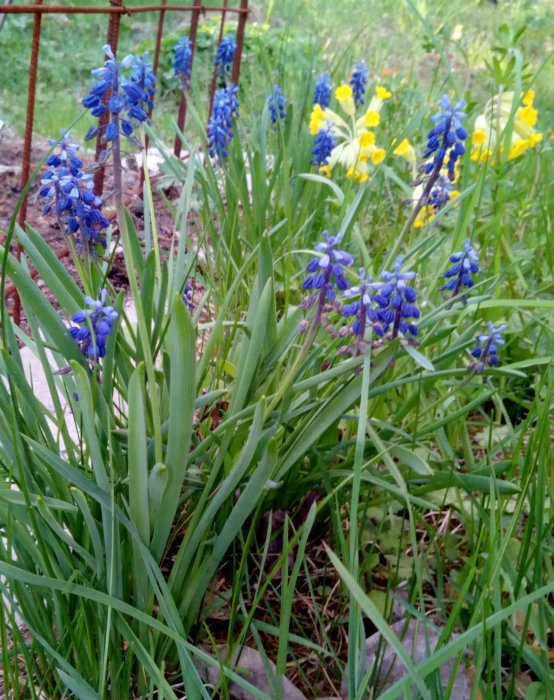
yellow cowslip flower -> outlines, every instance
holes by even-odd
[[[523,104],[526,106],[532,106],[534,101],[535,96],[535,92],[533,89],[529,89],[522,99]]]
[[[354,117],[356,109],[352,88],[349,84],[343,84],[336,89],[335,94],[336,98],[340,103],[342,108],[349,116]]]
[[[367,127],[373,128],[378,126],[380,122],[380,116],[379,112],[372,110],[368,110],[365,116],[364,122]]]
[[[361,148],[366,149],[370,147],[375,145],[375,134],[372,132],[363,130],[359,135],[358,140]]]
[[[516,119],[520,119],[523,123],[532,128],[536,125],[537,121],[538,113],[536,109],[531,105],[527,105],[523,107],[518,109],[516,113]]]
[[[432,205],[426,205],[421,208],[414,222],[414,228],[423,228],[427,223],[432,221],[435,217],[434,209]]]
[[[528,139],[530,148],[532,148],[538,144],[542,139],[543,138],[543,134],[539,132],[534,132],[529,135]]]
[[[486,143],[487,139],[487,135],[484,129],[476,129],[472,135],[472,146],[480,146]]]
[[[408,154],[410,146],[408,139],[404,138],[400,143],[393,151],[394,155],[402,156],[406,156]]]
[[[324,111],[319,104],[314,104],[311,114],[310,119],[309,127],[311,135],[316,135],[318,132],[324,120]]]
[[[472,143],[471,160],[474,161],[485,162],[492,154],[492,150],[488,145],[488,136],[484,129],[478,128],[472,133]]]
[[[400,156],[404,158],[410,165],[415,166],[416,160],[416,156],[415,151],[413,147],[409,142],[407,138],[404,138],[398,145],[393,152],[394,155]]]
[[[343,84],[337,88],[335,92],[335,96],[338,101],[341,102],[345,101],[353,97],[352,87],[348,84]]]
[[[508,159],[512,160],[522,155],[525,151],[529,149],[530,145],[528,139],[517,139],[510,147]]]
[[[385,149],[381,148],[376,148],[371,154],[371,158],[374,165],[377,165],[383,161],[385,157],[386,153]]]
[[[347,171],[346,175],[347,179],[350,179],[358,181],[362,184],[367,181],[369,177],[368,173],[357,169],[352,165]]]
[[[382,86],[377,86],[376,89],[376,95],[377,99],[381,100],[385,100],[391,98],[392,94],[386,87]]]
[[[486,161],[496,150],[501,156],[504,151],[503,140],[504,131],[509,123],[513,108],[514,92],[506,92],[493,98],[486,105],[484,113],[478,116],[475,122],[475,130],[472,136],[472,146],[471,161]],[[533,106],[535,92],[531,89],[525,93],[522,99],[523,106],[518,107],[513,120],[511,140],[507,157],[511,160],[517,158],[541,141],[542,135],[534,130],[538,117],[538,112]]]
[[[319,173],[324,176],[330,178],[331,174],[331,167],[328,165],[321,165],[319,169]]]

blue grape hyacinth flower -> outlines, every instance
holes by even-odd
[[[49,141],[50,146],[57,144],[54,150],[48,158],[46,164],[51,167],[55,168],[64,167],[68,168],[73,175],[77,175],[84,162],[78,157],[77,152],[80,148],[79,144],[70,142],[70,132],[65,132],[65,130],[59,130],[62,137],[58,144],[55,139],[50,138]]]
[[[352,264],[353,258],[349,253],[336,247],[340,242],[340,238],[329,235],[328,231],[323,231],[324,242],[319,243],[314,246],[315,251],[322,254],[311,259],[306,268],[309,274],[304,281],[303,286],[304,290],[320,290],[320,302],[329,301],[334,301],[336,297],[335,287],[342,291],[347,289],[348,285],[343,268]]]
[[[286,99],[280,86],[275,86],[267,99],[267,104],[272,124],[276,124],[279,119],[284,120],[286,113],[285,109]]]
[[[119,315],[111,306],[106,306],[107,296],[107,290],[103,289],[98,301],[86,295],[85,302],[90,308],[79,311],[72,316],[72,321],[80,325],[70,327],[69,332],[79,346],[85,356],[92,361],[96,361],[106,355],[107,341],[113,326]]]
[[[479,272],[479,256],[477,252],[473,247],[470,240],[466,240],[464,244],[464,250],[460,252],[456,252],[451,255],[449,260],[452,265],[445,271],[444,276],[448,281],[439,289],[451,291],[453,297],[457,296],[464,286],[469,289],[473,287],[475,282],[472,276]]]
[[[417,273],[413,271],[402,272],[402,258],[397,258],[394,264],[393,272],[383,271],[380,282],[372,283],[371,287],[377,291],[374,298],[378,306],[376,320],[373,324],[374,331],[380,336],[384,336],[392,326],[391,338],[396,338],[399,333],[415,336],[418,334],[418,327],[409,319],[416,319],[420,317],[420,312],[415,304],[417,297],[416,290],[408,283],[415,279]]]
[[[332,123],[325,128],[319,129],[314,139],[314,145],[312,149],[312,155],[311,164],[320,166],[327,165],[332,152],[336,145],[337,141]]]
[[[135,119],[140,122],[146,121],[148,112],[154,108],[154,102],[156,77],[152,71],[152,67],[145,52],[142,57],[137,56],[133,57],[132,66],[132,71],[128,79],[123,82],[123,89],[126,99],[125,107],[128,109],[130,117]],[[141,114],[135,113],[138,108]]]
[[[81,170],[82,162],[76,154],[79,146],[69,141],[70,135],[68,131],[46,161],[51,168],[42,176],[39,196],[43,202],[43,215],[55,214],[65,234],[72,237],[77,255],[97,257],[96,249],[97,243],[106,248],[106,231],[110,224],[109,220],[102,214],[102,200],[93,193],[93,176]],[[51,144],[56,142],[51,139]]]
[[[485,370],[486,365],[495,366],[499,366],[498,351],[498,347],[505,344],[502,334],[506,329],[505,323],[496,327],[489,320],[488,324],[489,334],[479,334],[476,338],[478,345],[471,351],[471,355],[479,361],[470,365],[470,369],[478,373],[483,374]],[[483,376],[483,382],[486,382],[486,377]]]
[[[212,158],[224,159],[228,157],[228,148],[234,134],[232,127],[233,119],[238,117],[238,111],[240,104],[237,96],[238,86],[231,84],[228,86],[217,90],[214,97],[212,116],[207,127],[208,147],[209,153]]]
[[[463,142],[468,136],[463,124],[466,115],[463,110],[465,106],[465,100],[460,101],[453,107],[450,98],[444,94],[439,103],[441,110],[432,116],[431,120],[434,124],[428,135],[427,147],[424,153],[424,158],[432,157],[432,161],[426,164],[424,171],[428,174],[435,171],[438,175],[446,160],[448,177],[451,182],[455,180],[455,165],[457,161],[466,151]]]
[[[358,298],[356,300],[344,305],[342,313],[346,317],[356,316],[352,324],[352,333],[363,340],[368,320],[372,323],[381,321],[378,312],[374,307],[374,294],[371,286],[372,282],[371,278],[367,276],[364,268],[360,268],[359,273],[359,285],[351,287],[344,291],[344,299]]]
[[[329,74],[324,72],[318,76],[314,89],[313,104],[319,104],[322,109],[324,109],[329,106],[331,100],[332,88],[331,78]]]
[[[454,187],[449,178],[439,174],[430,192],[428,200],[428,205],[433,207],[435,214],[436,214],[450,201]]]
[[[154,107],[155,84],[156,78],[145,53],[142,58],[131,55],[126,56],[121,62],[117,62],[110,46],[106,44],[103,48],[108,58],[104,61],[104,66],[92,71],[92,75],[97,79],[89,92],[81,102],[97,118],[109,111],[110,121],[106,124],[103,136],[107,142],[116,142],[123,133],[135,146],[140,146],[139,140],[132,133],[141,123],[148,122],[148,114]],[[93,138],[99,134],[99,126],[92,126],[85,135],[85,141]]]
[[[350,83],[352,89],[354,100],[356,106],[364,104],[364,97],[368,80],[368,70],[363,59],[356,63],[352,72]]]
[[[182,298],[185,305],[189,310],[192,310],[194,306],[193,299],[193,289],[189,280],[187,280],[184,289]]]
[[[227,34],[222,40],[217,49],[214,61],[214,66],[217,70],[217,75],[221,85],[226,85],[230,76],[232,65],[237,47],[235,36],[234,34]]]
[[[192,73],[192,43],[188,36],[183,36],[177,43],[175,47],[174,64],[174,71],[176,76],[180,79],[183,89],[185,89],[189,86]]]

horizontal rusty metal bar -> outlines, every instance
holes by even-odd
[[[130,14],[150,12],[171,11],[182,12],[200,11],[201,13],[225,11],[239,15],[244,15],[248,14],[248,9],[240,7],[223,8],[222,6],[208,5],[171,5],[119,6],[79,6],[47,5],[32,4],[28,5],[1,5],[0,14]]]

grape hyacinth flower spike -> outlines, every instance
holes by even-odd
[[[473,247],[470,240],[466,240],[464,244],[464,251],[453,253],[449,259],[452,264],[443,275],[448,281],[439,289],[452,291],[452,298],[458,295],[463,287],[470,289],[474,286],[475,282],[472,276],[479,272],[479,257],[477,251]]]
[[[102,214],[102,200],[93,193],[93,180],[91,174],[83,172],[81,159],[77,155],[78,145],[69,141],[70,133],[67,131],[46,162],[50,169],[42,176],[39,194],[44,203],[43,214],[55,213],[59,223],[66,235],[72,239],[75,253],[84,257],[97,258],[96,248],[97,244],[106,247],[106,231],[110,224],[109,220]],[[50,138],[50,144],[55,145],[55,141]]]
[[[461,100],[453,108],[448,95],[443,95],[439,104],[442,109],[430,118],[434,125],[428,134],[427,146],[423,155],[428,161],[419,167],[420,175],[413,183],[417,188],[422,188],[412,213],[413,222],[424,207],[432,207],[435,215],[451,200],[453,189],[452,184],[456,179],[456,164],[465,152],[464,141],[467,137],[467,133],[463,125],[465,101]]]
[[[90,308],[79,311],[72,316],[72,321],[80,325],[70,327],[69,332],[79,346],[85,356],[91,361],[96,361],[105,356],[107,348],[107,341],[112,329],[113,324],[117,319],[119,315],[111,306],[106,306],[107,290],[103,289],[99,300],[95,300],[88,296],[85,297],[85,302]]]
[[[46,164],[50,167],[58,168],[63,167],[68,168],[73,176],[77,176],[78,171],[82,168],[83,162],[78,156],[77,152],[80,148],[79,144],[70,142],[71,131],[60,130],[61,139],[48,158]],[[49,142],[50,146],[54,146],[57,140],[49,138]]]
[[[155,84],[156,78],[145,54],[142,58],[131,55],[126,56],[121,62],[117,62],[110,46],[105,44],[104,51],[108,58],[104,61],[104,66],[92,71],[92,74],[97,80],[81,103],[96,117],[100,117],[109,110],[110,120],[106,125],[103,135],[105,142],[117,142],[122,133],[136,146],[140,146],[140,142],[132,132],[141,124],[148,121],[148,114],[154,107]],[[88,131],[84,140],[90,140],[98,134],[99,126],[93,126]],[[109,98],[106,104],[108,94]]]
[[[352,264],[353,258],[348,252],[335,249],[341,239],[329,235],[328,231],[323,231],[324,243],[319,243],[314,246],[315,251],[323,255],[312,258],[306,267],[306,271],[310,273],[306,278],[303,284],[304,289],[316,289],[323,290],[323,300],[334,301],[336,297],[335,287],[344,292],[348,287],[343,268]]]
[[[368,80],[368,70],[363,59],[356,63],[352,72],[350,83],[352,90],[355,105],[358,106],[364,104],[364,97]]]
[[[415,279],[417,273],[413,271],[402,272],[402,258],[397,258],[394,265],[393,272],[384,271],[381,275],[382,282],[372,283],[370,286],[377,291],[374,297],[378,307],[373,328],[377,335],[384,336],[392,325],[391,339],[396,338],[400,333],[414,336],[418,335],[418,327],[409,319],[416,319],[420,317],[420,312],[415,303],[417,296],[416,290],[407,283]]]
[[[192,43],[188,36],[183,36],[177,43],[175,47],[174,66],[175,75],[180,79],[183,90],[189,88],[192,71]]]
[[[323,110],[329,106],[331,99],[332,91],[331,76],[327,73],[321,73],[317,79],[314,90],[313,101],[313,105],[318,104]]]
[[[208,148],[210,156],[214,158],[224,159],[228,157],[228,148],[234,134],[232,127],[233,120],[239,116],[238,111],[240,104],[237,96],[238,86],[232,84],[215,92],[212,115],[207,128]]]
[[[217,76],[221,86],[226,86],[229,81],[230,76],[235,53],[237,48],[237,45],[234,34],[227,34],[222,40],[217,49],[214,61],[214,66],[217,70]]]
[[[498,347],[503,346],[505,342],[502,337],[502,333],[506,330],[506,325],[502,324],[496,328],[493,323],[489,321],[488,324],[489,334],[478,334],[476,338],[478,344],[471,352],[472,356],[479,361],[470,365],[470,369],[483,375],[483,382],[487,381],[486,377],[483,373],[487,364],[491,366],[498,366],[499,362],[498,355]]]
[[[286,100],[281,87],[275,86],[267,99],[267,104],[272,124],[276,124],[279,119],[284,120],[286,112],[285,109]]]
[[[193,298],[193,289],[191,285],[189,280],[187,280],[184,289],[182,298],[185,305],[191,312],[194,307]]]
[[[424,158],[432,157],[432,161],[425,166],[425,172],[428,174],[435,171],[439,173],[446,159],[447,161],[448,178],[452,182],[455,178],[455,165],[457,161],[465,152],[463,142],[467,137],[467,133],[462,123],[466,115],[464,111],[465,105],[465,100],[461,100],[453,107],[448,96],[444,94],[439,103],[441,110],[430,119],[434,124],[428,135],[427,147],[424,153]]]
[[[312,321],[310,335],[314,334],[318,326],[323,324],[325,320],[324,313],[327,302],[333,304],[336,298],[336,289],[343,291],[347,289],[348,285],[345,275],[344,268],[352,264],[353,258],[349,253],[343,250],[337,249],[340,239],[330,235],[327,230],[322,232],[325,241],[317,244],[313,247],[320,255],[312,258],[306,266],[306,270],[309,274],[305,279],[302,287],[306,290],[312,290],[316,293],[310,296],[301,304],[305,308],[309,308],[316,302],[316,309]],[[305,331],[309,325],[306,319],[300,326],[300,330]]]
[[[343,306],[342,313],[344,317],[355,317],[350,329],[352,334],[355,338],[355,342],[350,348],[354,355],[364,354],[366,347],[365,340],[367,326],[374,328],[376,323],[379,331],[382,328],[378,309],[375,306],[374,292],[372,286],[372,278],[368,277],[364,268],[360,268],[359,273],[359,285],[351,287],[344,292],[344,299],[356,299]]]
[[[328,165],[329,159],[333,150],[335,147],[337,142],[333,126],[334,125],[330,124],[328,126],[319,129],[314,140],[314,145],[312,149],[312,154],[311,165],[325,166]]]

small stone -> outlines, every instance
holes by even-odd
[[[137,195],[135,195],[132,200],[129,206],[130,211],[134,214],[138,216],[142,216],[144,212],[144,204],[142,198]]]
[[[275,697],[275,684],[279,683],[281,687],[281,693],[277,696],[285,700],[307,700],[304,694],[290,681],[286,678],[277,678],[275,672],[275,665],[269,660],[264,660],[257,650],[247,647],[234,651],[231,657],[231,667],[253,686],[271,697]],[[197,660],[196,665],[203,682],[216,687],[220,679],[220,670]],[[255,700],[255,696],[237,683],[231,682],[229,688],[230,696],[236,700]],[[226,647],[219,647],[220,658],[225,659],[226,655]],[[267,671],[273,675],[273,679],[269,678]]]
[[[408,672],[402,661],[383,639],[379,631],[368,638],[365,645],[366,655],[365,669],[369,668],[378,657],[378,667],[372,689],[376,697],[402,679],[407,676]],[[391,629],[398,638],[416,666],[426,660],[435,648],[444,628],[433,624],[429,621],[425,623],[415,619],[408,620],[404,618],[391,625]],[[471,685],[470,675],[462,660],[458,665],[454,682],[449,696],[449,700],[469,700],[471,696]],[[456,660],[456,656],[446,662],[439,671],[443,689],[447,690]],[[341,698],[348,698],[347,676],[345,672],[341,686]],[[416,694],[415,684],[410,690],[410,694]],[[402,693],[396,697],[400,700],[406,696]],[[426,677],[431,679],[437,672]]]

